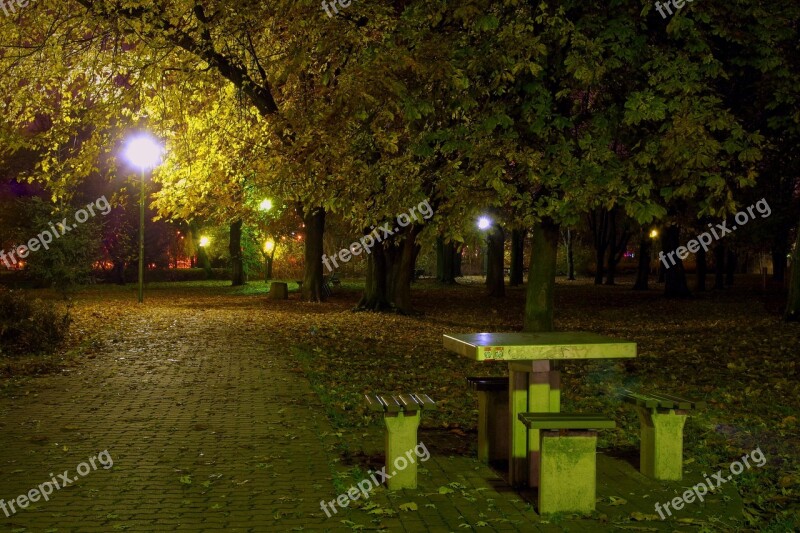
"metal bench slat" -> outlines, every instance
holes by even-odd
[[[695,401],[680,397],[670,394],[663,393],[659,393],[660,396],[671,399],[677,403],[681,405],[680,409],[700,409],[706,407],[706,401]],[[688,407],[684,406],[688,405]]]
[[[385,405],[382,403],[379,396],[371,394],[365,394],[365,396],[368,406],[371,411],[380,412],[384,412],[386,409]]]
[[[502,391],[508,389],[508,377],[467,377],[467,380],[473,390],[480,391]]]
[[[672,403],[670,402],[668,406],[662,405],[662,401],[649,395],[638,393],[628,390],[623,390],[623,399],[631,403],[635,403],[636,405],[648,408],[656,408],[660,407],[667,408],[671,408]]]
[[[402,411],[402,406],[393,396],[389,395],[381,395],[380,399],[386,406],[386,410],[393,413]]]
[[[571,429],[580,430],[603,429],[611,429],[616,427],[615,421],[598,414],[566,413],[519,413],[519,420],[523,422],[528,429]]]
[[[437,410],[436,403],[426,394],[422,394],[416,393],[411,395],[416,398],[417,402],[420,404],[423,409],[430,410]]]
[[[393,398],[398,399],[401,404],[402,404],[404,411],[417,411],[423,408],[422,404],[418,402],[414,396],[409,394],[401,394]]]
[[[672,409],[677,409],[684,410],[691,409],[692,405],[690,401],[683,400],[675,397],[660,393],[655,393],[650,393],[651,397],[658,399],[661,403],[661,408]],[[671,406],[667,406],[667,404],[671,404]]]

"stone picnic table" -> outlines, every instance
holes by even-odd
[[[560,413],[560,373],[556,366],[559,360],[635,358],[637,354],[637,345],[633,342],[587,332],[542,332],[537,333],[479,333],[443,335],[444,348],[474,361],[507,361],[509,372],[509,463],[508,467],[509,483],[513,486],[536,486],[538,482],[539,460],[539,430],[528,430],[519,419],[519,413]]]

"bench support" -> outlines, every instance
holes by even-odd
[[[540,430],[540,458],[538,506],[540,515],[561,512],[575,512],[588,514],[595,510],[596,492],[596,454],[597,432],[568,430],[554,431]]]
[[[641,430],[640,441],[640,472],[645,475],[658,480],[681,480],[683,464],[683,429],[687,416],[682,410],[658,410],[637,406]]]
[[[384,420],[387,428],[385,445],[386,461],[385,459],[386,473],[391,476],[387,481],[388,490],[413,489],[417,488],[417,471],[416,456],[412,462],[405,452],[413,451],[418,444],[417,437],[417,431],[420,421],[420,411],[408,411],[395,413],[385,413]],[[403,468],[398,468],[404,464],[407,465]]]
[[[508,441],[509,435],[508,390],[503,391],[478,391],[479,424],[478,429],[478,459],[486,464],[491,461],[508,459],[509,446]]]

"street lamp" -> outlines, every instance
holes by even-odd
[[[492,220],[489,217],[483,216],[478,219],[478,221],[477,225],[480,230],[485,230],[489,228],[492,224]]]
[[[659,233],[657,229],[654,229],[650,232],[649,237],[652,239],[656,239],[659,235]]]
[[[125,151],[125,155],[129,162],[140,169],[140,211],[139,246],[138,281],[138,302],[143,303],[144,256],[144,230],[145,226],[144,222],[145,212],[145,170],[154,168],[159,162],[164,149],[153,139],[149,136],[145,135],[141,135],[130,140]]]
[[[264,243],[265,261],[265,282],[268,282],[272,275],[272,266],[273,256],[276,244],[273,239],[269,239]]]
[[[200,239],[199,244],[200,247],[205,248],[210,245],[210,240],[208,237],[204,236],[203,235]]]
[[[265,199],[260,203],[259,208],[259,210],[262,211],[267,212],[271,210],[273,206],[273,202],[269,199]]]

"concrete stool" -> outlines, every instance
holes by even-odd
[[[666,394],[656,393],[637,393],[625,389],[622,396],[624,401],[635,404],[640,422],[640,473],[657,480],[681,480],[683,463],[683,428],[689,411],[706,407],[706,403],[702,401],[697,402]]]
[[[387,485],[390,490],[407,489],[415,489],[417,485],[417,468],[416,461],[412,462],[407,459],[406,452],[414,450],[418,443],[417,438],[417,432],[422,410],[434,410],[436,406],[435,402],[428,396],[423,394],[378,395],[371,394],[365,394],[366,401],[371,411],[383,413],[386,426],[385,451],[386,473],[391,476],[387,481]],[[407,466],[401,470],[395,464],[396,460],[402,457]]]
[[[530,430],[539,430],[539,458],[538,511],[541,515],[562,512],[570,513],[574,512],[588,514],[595,510],[596,492],[596,454],[597,430],[615,428],[615,422],[600,415],[568,413],[519,413],[519,420]],[[535,455],[529,454],[530,461]]]
[[[479,412],[478,417],[478,459],[482,462],[487,464],[492,461],[507,460],[509,452],[509,416],[508,377],[468,377],[467,379],[473,390],[477,391]]]

